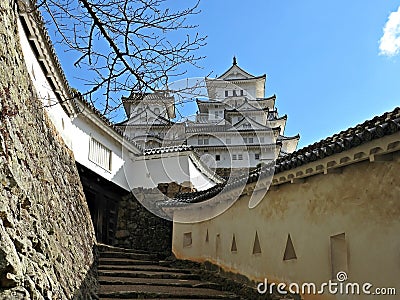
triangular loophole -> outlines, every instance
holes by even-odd
[[[253,246],[253,254],[257,254],[261,253],[261,250],[258,234],[256,230],[255,238]]]
[[[231,252],[237,252],[237,248],[235,234],[233,234],[232,242],[231,247]]]
[[[293,244],[290,234],[288,234],[287,242],[286,245],[283,260],[286,260],[297,259],[297,258]]]
[[[207,229],[205,241],[206,242],[208,243],[209,241],[209,236],[208,227]]]

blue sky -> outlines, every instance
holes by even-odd
[[[276,104],[280,115],[289,114],[285,135],[301,134],[299,147],[312,143],[400,105],[400,56],[395,52],[400,46],[399,40],[387,39],[380,48],[380,41],[383,35],[385,26],[388,33],[393,32],[399,36],[400,28],[400,12],[392,15],[391,24],[387,25],[389,16],[399,8],[400,1],[380,0],[323,1],[319,0],[285,1],[260,0],[256,1],[219,1],[203,0],[200,4],[201,14],[193,17],[191,22],[199,25],[198,31],[208,36],[207,43],[198,53],[207,57],[200,63],[203,69],[189,68],[185,77],[202,77],[212,72],[212,76],[219,75],[232,65],[232,55],[236,55],[239,66],[255,75],[267,74],[266,96],[277,94]],[[78,86],[74,78],[75,71],[71,68],[71,58],[60,52],[60,59],[71,85]],[[175,6],[188,5],[186,1],[171,1]]]

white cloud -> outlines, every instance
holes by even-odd
[[[392,12],[389,16],[388,20],[384,27],[383,31],[384,33],[380,40],[380,44],[379,47],[381,55],[393,56],[400,53],[400,5],[396,12]]]

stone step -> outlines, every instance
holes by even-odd
[[[221,290],[221,286],[217,284],[198,280],[176,279],[143,278],[122,277],[118,277],[100,276],[99,281],[100,285],[152,285],[176,287],[206,288],[210,289]]]
[[[137,265],[158,265],[158,261],[154,260],[142,260],[134,259],[114,258],[104,258],[100,257],[99,260],[99,266],[108,265],[122,265],[120,266],[128,265],[132,266]]]
[[[132,298],[159,298],[163,299],[167,298],[190,299],[239,299],[237,296],[231,293],[220,291],[212,289],[202,288],[175,287],[146,285],[102,285],[98,294],[101,299],[105,298],[124,299],[131,297]]]
[[[163,299],[174,300],[185,300],[183,299],[189,300],[193,299],[192,297],[188,298],[182,297],[184,298],[179,298],[173,297],[175,298],[165,298]],[[220,299],[220,298],[199,298],[195,300],[215,300]],[[110,298],[106,296],[106,298],[102,297],[98,299],[102,300],[114,300],[119,298]],[[131,300],[136,300],[139,298],[132,298],[128,296],[128,298],[120,298],[118,299]],[[164,298],[158,298],[160,297],[154,298],[143,298],[142,296],[142,299],[155,300],[159,300]],[[235,299],[241,299],[239,298],[232,298]]]
[[[157,265],[139,265],[135,266],[125,265],[99,265],[98,270],[116,270],[137,271],[148,271],[167,272],[182,273],[186,274],[190,274],[192,271],[189,269],[181,269],[164,267]]]
[[[200,276],[194,273],[194,270],[188,269],[182,269],[172,266],[170,261],[160,261],[160,258],[165,258],[160,254],[121,248],[104,245],[99,245],[100,253],[98,271],[100,290],[99,288],[98,295],[99,299],[104,300],[127,299],[193,299],[240,299],[237,295],[222,290],[222,286],[218,284],[201,280]]]
[[[100,253],[109,251],[112,252],[132,253],[143,254],[149,254],[149,252],[147,251],[135,249],[130,249],[117,247],[103,244],[99,243],[98,245],[98,249]],[[156,254],[155,252],[154,254]]]
[[[158,259],[158,255],[157,254],[141,253],[132,253],[122,252],[110,251],[106,251],[104,252],[100,252],[100,257],[103,258],[127,258],[134,259],[153,260],[157,260]]]
[[[114,277],[118,277],[141,278],[147,278],[170,279],[179,279],[196,280],[200,279],[198,275],[193,274],[189,274],[169,272],[143,271],[118,270],[98,270],[98,276]]]
[[[160,259],[162,260],[158,260],[158,264],[161,266],[169,267],[174,263],[168,260],[164,260]]]

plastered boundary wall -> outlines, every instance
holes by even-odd
[[[272,186],[260,204],[254,209],[248,209],[250,189],[229,209],[221,215],[209,221],[195,224],[186,224],[174,223],[173,234],[173,252],[179,258],[202,262],[209,261],[227,271],[244,275],[253,281],[263,281],[267,277],[269,282],[301,283],[308,282],[320,284],[334,278],[338,270],[345,271],[348,275],[348,282],[371,283],[376,287],[395,287],[400,294],[400,208],[400,158],[399,149],[400,133],[396,133],[324,159],[277,175]],[[326,294],[318,296],[302,295],[306,299],[344,299],[339,296],[330,296]],[[289,234],[294,250],[285,252]],[[306,174],[307,168],[310,175],[295,179],[296,174]],[[366,295],[349,297],[345,299],[365,299]],[[397,299],[398,296],[381,296],[383,299]],[[255,242],[257,233],[259,246]]]

